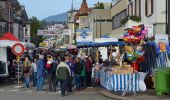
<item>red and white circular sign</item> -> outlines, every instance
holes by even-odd
[[[25,48],[24,50],[24,45],[21,44],[21,43],[17,43],[13,45],[12,49],[12,53],[17,56],[19,55],[23,55]]]

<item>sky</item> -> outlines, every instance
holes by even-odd
[[[33,16],[37,17],[40,21],[41,20],[49,16],[54,15],[55,15],[66,12],[71,9],[71,6],[72,0],[17,0],[21,3],[20,4],[25,6],[27,13],[30,19]],[[92,7],[93,5],[94,4],[98,2],[98,1],[101,2],[110,2],[113,0],[87,0],[89,6]],[[80,6],[82,2],[82,0],[73,0],[73,4],[75,9],[78,9]]]

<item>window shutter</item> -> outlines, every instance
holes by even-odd
[[[155,13],[154,12],[154,2],[155,1],[151,0],[151,14]]]
[[[148,4],[147,0],[145,0],[145,15],[146,17],[148,13],[148,9],[147,11],[148,8]]]

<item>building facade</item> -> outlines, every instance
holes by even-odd
[[[111,14],[111,10],[109,9],[93,9],[86,18],[85,22],[84,23],[85,28],[89,28],[92,29],[93,34],[93,38],[101,38],[102,36],[109,35],[110,31],[111,33],[112,25]]]
[[[141,0],[129,0],[128,5],[128,15],[131,16],[137,16],[141,17],[141,24],[148,25],[154,26],[153,27],[153,34],[165,34],[166,32],[166,0],[143,0],[145,1]]]
[[[110,36],[111,37],[117,38],[120,39],[124,36],[123,35],[125,32],[123,25],[121,23],[121,19],[125,18],[127,15],[127,8],[128,0],[112,0],[112,7],[111,11],[112,23],[112,30]]]
[[[24,6],[21,6],[19,2],[17,1],[19,0],[0,0],[0,36],[1,36],[7,32],[10,32],[14,34],[15,36],[15,37],[19,38],[20,41],[25,42],[29,42],[30,40],[30,30],[29,19],[27,15],[27,13]]]

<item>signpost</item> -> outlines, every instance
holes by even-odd
[[[18,68],[18,86],[19,84],[19,67],[20,63],[19,65],[20,61],[20,56],[23,55],[24,51],[25,50],[24,45],[21,44],[21,43],[17,43],[13,45],[12,49],[12,53],[17,56]]]

